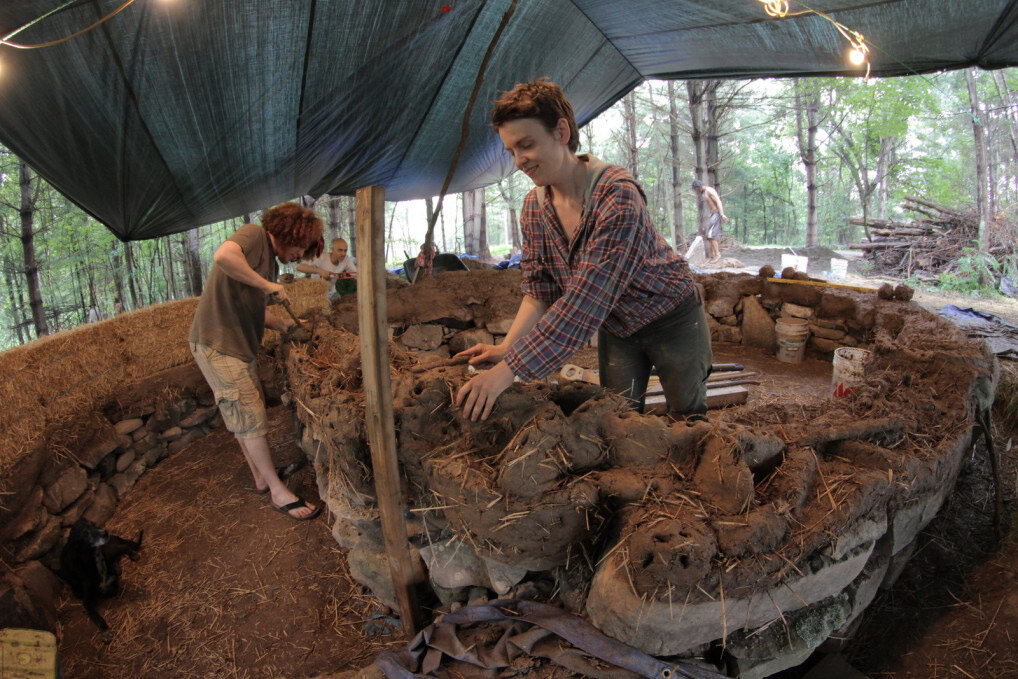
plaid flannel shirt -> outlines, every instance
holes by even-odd
[[[515,375],[528,380],[546,377],[593,336],[600,326],[616,337],[627,337],[658,318],[697,299],[692,275],[684,259],[676,254],[651,224],[643,191],[625,167],[609,166],[590,156],[587,173],[601,173],[585,205],[579,227],[570,243],[552,205],[551,192],[546,190],[542,201],[536,188],[526,196],[521,217],[523,293],[550,305],[546,313],[531,331],[506,352],[505,361]]]

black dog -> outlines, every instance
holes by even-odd
[[[80,519],[72,526],[67,542],[61,551],[59,576],[71,587],[73,592],[82,602],[89,617],[105,635],[109,631],[108,625],[95,608],[100,600],[116,596],[120,590],[120,575],[119,560],[125,555],[134,561],[138,560],[144,530],[139,532],[138,539],[132,541],[111,535],[105,530],[84,519]]]

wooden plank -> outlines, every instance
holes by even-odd
[[[708,411],[732,405],[738,405],[746,403],[749,392],[744,386],[731,386],[727,387],[707,388],[707,399]],[[667,411],[666,398],[662,395],[647,396],[645,403],[645,413],[664,415]]]
[[[790,279],[768,278],[768,282],[793,285],[803,285],[807,286],[828,288],[852,290],[863,292],[869,292],[876,293],[876,289],[858,286],[831,283],[821,280],[817,280],[803,281],[795,279]]]
[[[387,311],[384,258],[384,187],[373,186],[359,189],[356,194],[357,263],[359,284],[358,310],[362,373],[366,405],[365,422],[370,450],[375,488],[385,546],[403,628],[409,638],[422,628],[423,616],[416,594],[416,586],[423,574],[412,557],[407,536],[395,438],[387,328]]]

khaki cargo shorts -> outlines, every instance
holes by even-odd
[[[267,435],[268,430],[264,399],[255,361],[246,362],[238,358],[226,355],[210,347],[191,342],[190,349],[198,366],[212,390],[226,426],[237,438],[258,438]]]

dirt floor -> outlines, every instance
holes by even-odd
[[[144,528],[142,559],[123,563],[122,596],[99,606],[115,635],[105,644],[78,601],[65,594],[59,609],[59,637],[64,676],[76,678],[242,677],[301,677],[363,667],[385,649],[403,642],[401,633],[393,635],[376,600],[349,577],[344,552],[332,537],[326,517],[298,523],[271,509],[265,495],[255,494],[249,472],[232,435],[219,429],[171,457],[141,479],[107,526],[113,534],[133,537]],[[280,406],[270,409],[270,444],[277,464],[283,465],[303,458],[293,439],[290,413]],[[305,497],[317,497],[311,470],[307,465],[287,482]]]
[[[131,537],[146,530],[141,561],[124,563],[124,594],[100,607],[115,633],[112,641],[105,644],[76,601],[65,597],[60,608],[60,648],[65,677],[309,677],[366,666],[382,650],[406,643],[401,634],[386,625],[385,610],[349,576],[344,552],[331,536],[326,517],[299,524],[270,509],[265,497],[252,492],[248,471],[232,437],[222,429],[191,445],[142,478],[108,527],[116,534]],[[1012,531],[1001,546],[994,542],[992,476],[982,446],[965,463],[955,492],[933,524],[922,533],[916,554],[895,586],[880,595],[844,652],[854,666],[873,678],[1018,677],[1018,581],[1018,533]],[[796,400],[803,403],[828,397],[831,363],[811,358],[800,364],[781,364],[740,347],[718,345],[715,362],[737,361],[761,373],[760,384],[750,386],[750,405],[787,398],[794,383]],[[284,407],[272,408],[270,440],[277,465],[299,460],[302,454],[293,443],[290,414]],[[1009,515],[1013,510],[1018,474],[1012,439],[1018,440],[1018,428],[999,425],[994,439],[1005,460]],[[1018,322],[1018,302],[1003,300],[998,308],[986,308],[982,301],[938,296],[920,304],[973,306]],[[292,477],[291,486],[312,498],[316,492],[309,467]],[[587,349],[570,362],[590,366],[596,365],[596,354]],[[804,676],[803,669],[782,674],[787,679]]]

